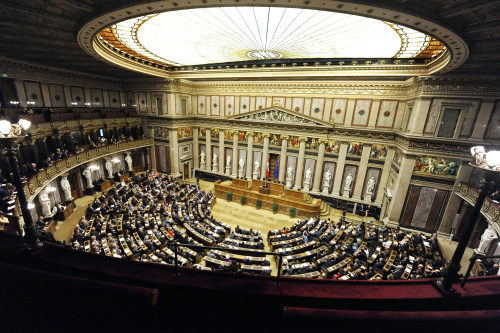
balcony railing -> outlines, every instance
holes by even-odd
[[[24,191],[29,203],[31,202],[45,185],[62,174],[78,166],[92,161],[105,156],[118,153],[132,149],[150,146],[153,144],[153,139],[148,138],[138,140],[121,142],[117,144],[112,144],[85,151],[69,157],[57,162],[51,166],[39,172],[30,179],[28,181],[24,186]]]
[[[500,204],[487,197],[484,202],[482,206],[481,211],[482,215],[486,217],[490,222],[499,224],[500,220]],[[478,190],[466,183],[458,183],[458,186],[456,194],[460,197],[465,200],[472,205],[474,205],[477,199],[478,195]]]

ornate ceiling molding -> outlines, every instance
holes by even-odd
[[[264,1],[238,0],[237,6],[270,6],[293,7],[331,11],[362,16],[397,23],[426,33],[443,42],[448,49],[435,60],[422,66],[410,64],[401,69],[406,76],[421,75],[425,72],[442,74],[460,66],[468,57],[469,49],[463,37],[456,31],[444,22],[436,22],[432,14],[415,13],[407,6],[396,4],[390,6],[367,4],[363,1],[344,2],[340,1],[331,1],[271,0]],[[113,24],[126,19],[155,13],[174,10],[220,6],[235,6],[235,0],[206,0],[202,1],[186,1],[178,2],[164,1],[142,2],[136,5],[122,4],[111,7],[91,18],[83,24],[78,33],[78,42],[83,49],[93,56],[102,59],[110,63],[152,75],[165,77],[188,78],[193,75],[206,78],[211,77],[242,76],[241,68],[229,68],[198,69],[194,74],[187,68],[168,71],[168,67],[163,66],[125,55],[122,51],[110,45],[106,46],[96,38],[96,34],[103,29]],[[261,77],[274,76],[283,73],[286,77],[315,75],[317,70],[334,75],[357,75],[373,71],[375,75],[397,73],[387,64],[381,64],[377,62],[377,67],[372,62],[365,64],[351,63],[348,69],[342,65],[319,68],[313,62],[306,71],[297,68],[300,64],[290,69],[256,67],[249,69],[253,74],[247,73],[243,75],[254,75]],[[293,71],[300,71],[304,73],[298,73]]]

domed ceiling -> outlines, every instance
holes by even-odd
[[[193,66],[207,64],[219,64],[270,59],[382,59],[393,58],[410,59],[415,58],[432,59],[445,49],[443,44],[425,33],[390,22],[353,15],[328,11],[294,8],[266,7],[214,7],[179,10],[141,16],[114,24],[99,33],[101,41],[129,55],[166,66]]]

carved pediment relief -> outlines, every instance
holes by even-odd
[[[275,124],[307,126],[320,127],[327,127],[332,129],[333,125],[327,122],[289,110],[279,107],[272,107],[265,109],[229,117],[232,120],[254,122],[270,123]]]

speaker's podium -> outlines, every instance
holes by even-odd
[[[270,191],[268,185],[267,181],[266,183],[265,181],[262,186],[259,187],[259,193],[269,195]]]

